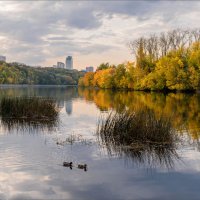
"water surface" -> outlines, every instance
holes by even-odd
[[[14,97],[19,96],[38,96],[48,98],[54,98],[60,111],[59,116],[59,123],[50,130],[40,127],[36,129],[32,128],[20,128],[20,124],[9,130],[1,123],[0,134],[0,199],[103,199],[199,199],[200,195],[199,185],[200,181],[200,145],[199,141],[200,115],[200,94],[184,94],[180,93],[174,94],[151,93],[137,92],[114,92],[107,90],[98,90],[78,89],[74,87],[1,87],[0,92],[0,99],[4,96]],[[136,156],[131,156],[125,153],[120,155],[116,151],[109,152],[107,148],[101,144],[101,142],[95,133],[98,121],[100,116],[106,115],[108,111],[113,110],[120,112],[125,109],[134,111],[147,108],[152,110],[157,115],[163,114],[172,118],[173,125],[181,139],[177,146],[176,152],[178,156],[170,156],[171,163],[170,167],[156,158],[149,161],[149,156],[136,152]],[[73,161],[76,167],[79,163],[85,163],[89,166],[87,171],[75,167],[71,170],[62,166],[63,161]],[[163,154],[163,160],[169,154]]]

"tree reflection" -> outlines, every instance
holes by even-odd
[[[161,93],[133,92],[129,91],[123,91],[101,90],[94,90],[84,89],[80,88],[78,91],[80,96],[85,98],[85,100],[94,102],[100,110],[108,111],[109,110],[114,110],[118,112],[122,111],[122,110],[126,109],[130,111],[138,111],[147,108],[153,111],[158,118],[161,114],[167,117],[171,117],[173,126],[180,134],[187,133],[195,140],[200,140],[200,94],[196,93],[187,94],[183,93],[171,93],[167,94]]]

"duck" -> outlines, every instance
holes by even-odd
[[[72,162],[63,162],[63,166],[66,167],[70,167],[71,168],[73,164]]]
[[[78,164],[78,168],[80,169],[84,169],[84,171],[87,171],[87,164]]]

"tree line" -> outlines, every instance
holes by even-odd
[[[47,67],[49,68],[44,68],[36,67],[38,68],[31,67],[24,65],[20,65],[16,63],[10,63],[0,62],[0,84],[28,84],[49,85],[77,85],[78,83],[79,78],[85,74],[76,70],[69,70],[65,69],[53,68]]]
[[[88,87],[89,86],[103,88],[121,89],[146,90],[195,90],[200,88],[200,29],[186,30],[177,29],[166,33],[161,33],[158,35],[153,34],[147,38],[141,37],[129,43],[129,47],[134,54],[135,62],[128,62],[115,66],[108,63],[104,63],[100,65],[95,73],[91,72],[86,73],[85,76],[79,79],[79,85]]]

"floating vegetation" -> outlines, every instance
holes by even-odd
[[[9,130],[14,128],[17,129],[29,129],[46,128],[50,129],[56,126],[58,121],[58,110],[55,103],[52,99],[46,99],[38,97],[17,97],[13,98],[5,97],[1,99],[0,104],[0,109],[1,123],[5,128],[9,129]]]
[[[154,113],[148,109],[136,112],[132,112],[124,111],[120,113],[114,112],[109,113],[106,118],[101,118],[98,124],[97,133],[100,143],[105,146],[110,156],[111,155],[126,156],[127,158],[131,158],[132,161],[139,163],[146,163],[152,166],[156,166],[157,164],[164,165],[169,168],[173,167],[174,159],[178,159],[178,156],[176,152],[176,148],[178,137],[171,123],[170,118],[165,118],[164,116],[156,117]]]
[[[85,145],[92,145],[92,141],[91,139],[87,139],[83,138],[83,136],[79,134],[72,134],[68,136],[65,140],[61,141],[57,141],[56,144],[59,145],[63,145],[61,146],[69,144],[72,145],[76,143],[82,144]]]

